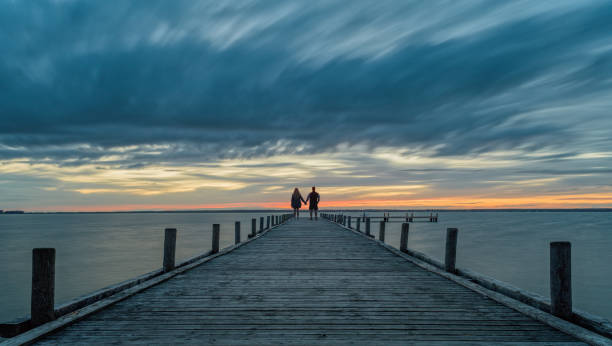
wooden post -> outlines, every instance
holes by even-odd
[[[401,232],[400,247],[400,251],[405,252],[407,251],[408,238],[409,232],[409,223],[403,223],[402,226]]]
[[[235,224],[235,244],[237,244],[241,242],[241,223],[238,221],[236,221]]]
[[[276,223],[274,224],[278,225],[279,223],[279,217],[277,216],[275,216]]]
[[[458,229],[456,228],[447,228],[446,242],[445,257],[445,270],[448,272],[455,273],[456,257],[457,237]]]
[[[175,260],[176,244],[177,230],[174,228],[165,228],[164,248],[163,267],[163,271],[166,272],[173,270],[175,267]]]
[[[270,216],[267,216],[266,219],[266,229],[269,229],[270,227]]]
[[[263,232],[264,226],[264,218],[262,217],[260,217],[260,226],[259,233]]]
[[[351,216],[348,216],[348,228],[352,228],[351,223]]]
[[[250,236],[249,234],[249,238],[254,237],[256,234],[256,218],[252,218],[251,222],[252,230]]]
[[[571,242],[550,242],[550,285],[551,307],[551,313],[556,316],[567,320],[572,318],[572,303],[571,280]]]
[[[380,221],[379,236],[379,240],[383,242],[385,241],[385,221]]]
[[[359,231],[360,231],[360,224],[361,218],[358,217],[357,220],[356,230]]]
[[[219,252],[219,247],[220,229],[220,225],[218,224],[213,224],[212,237],[212,246],[211,253],[215,254]]]
[[[55,319],[54,308],[55,248],[35,248],[32,252],[32,276],[31,299],[31,324],[35,327]]]
[[[370,219],[368,216],[366,219],[366,235],[370,236]]]

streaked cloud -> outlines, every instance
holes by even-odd
[[[340,1],[151,1],[145,2],[7,1],[0,4],[0,170],[1,204],[7,208],[41,209],[128,206],[277,205],[294,186],[322,185],[330,204],[348,203],[355,206],[528,206],[612,206],[608,194],[612,169],[612,116],[612,4],[608,1],[503,2],[463,1],[354,1],[349,5]]]

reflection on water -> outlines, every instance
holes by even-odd
[[[241,221],[243,240],[250,229],[250,219],[268,214],[220,213],[158,213],[154,214],[62,214],[40,215],[0,215],[0,278],[0,322],[28,314],[29,309],[31,249],[35,247],[56,247],[56,303],[61,303],[111,284],[160,268],[162,259],[163,231],[164,227],[176,227],[179,231],[177,242],[177,261],[202,253],[210,249],[212,223],[221,223],[221,248],[233,244],[234,221]],[[457,267],[471,269],[548,297],[549,241],[565,240],[572,241],[572,265],[574,300],[574,307],[612,319],[612,277],[609,266],[612,261],[612,214],[591,212],[441,212],[439,223],[414,223],[410,225],[409,247],[442,260],[446,227],[459,227]],[[394,246],[399,247],[400,223],[386,224],[386,242]],[[378,237],[378,224],[373,222],[372,233]],[[352,216],[360,213],[345,213]]]

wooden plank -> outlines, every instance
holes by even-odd
[[[117,301],[56,333],[43,339],[40,343],[166,343],[275,344],[282,343],[317,344],[370,343],[387,345],[397,343],[449,344],[476,343],[582,344],[572,337],[461,285],[381,248],[378,243],[324,221],[292,220],[266,233],[265,238],[234,250],[230,254],[190,266],[168,280]]]
[[[183,272],[198,266],[215,258],[220,257],[248,243],[264,236],[270,230],[260,234],[245,242],[228,247],[217,253],[205,257],[197,256],[182,263],[181,266],[169,272],[154,276],[149,280],[128,287],[108,297],[104,297],[96,302],[74,311],[57,319],[2,342],[4,346],[29,344],[41,338],[46,335],[76,322],[90,315],[127,298],[150,287],[154,286],[171,278]]]

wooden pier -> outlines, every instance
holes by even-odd
[[[221,344],[242,345],[265,344],[371,344],[474,345],[497,344],[528,345],[559,345],[610,344],[610,339],[538,310],[477,285],[454,274],[439,269],[355,230],[324,219],[315,221],[272,218],[272,226],[256,232],[253,225],[252,237],[240,243],[240,226],[236,227],[236,245],[177,266],[168,258],[164,258],[164,272],[17,336],[4,342],[9,345],[37,342],[42,345],[61,344]],[[172,236],[181,236],[175,231],[166,232],[167,246],[172,247]]]

